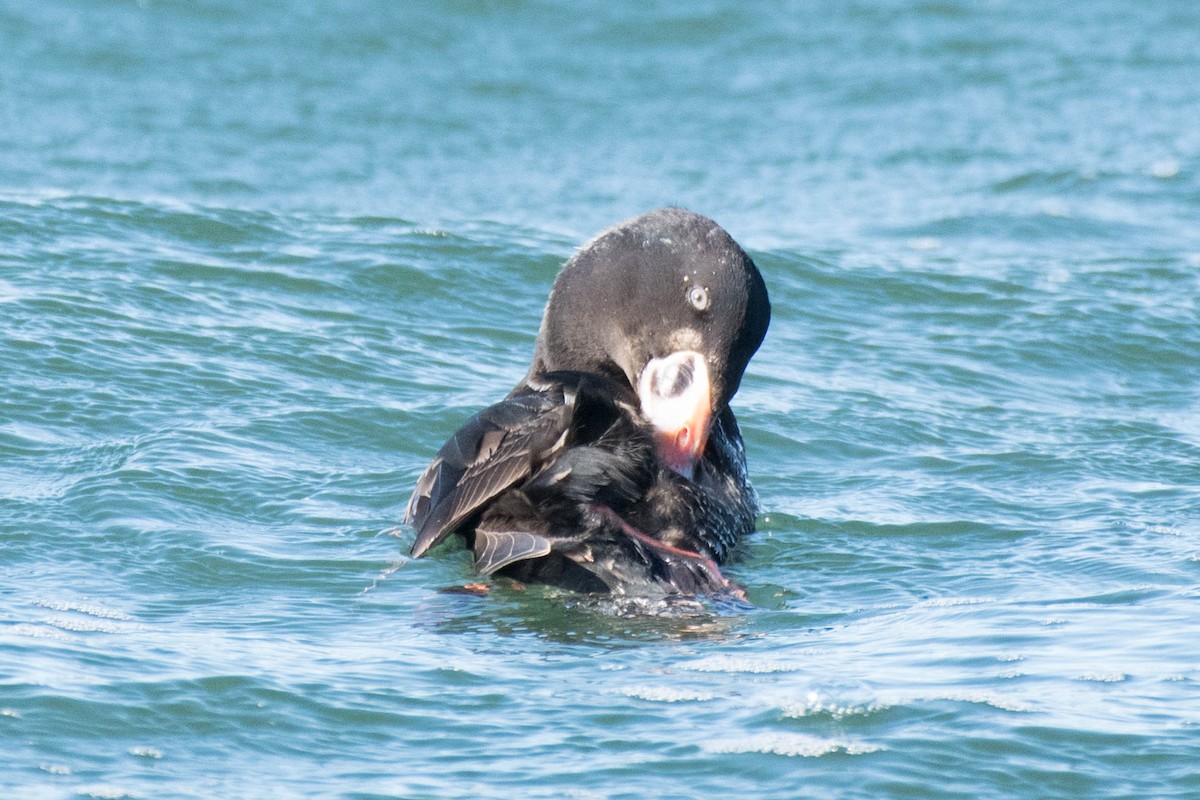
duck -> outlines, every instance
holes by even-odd
[[[415,532],[410,555],[418,559],[453,535],[471,549],[477,573],[597,595],[711,595],[742,592],[720,572],[736,545],[753,531],[759,502],[749,480],[743,439],[731,406],[748,363],[765,338],[771,311],[766,285],[755,263],[724,229],[706,216],[679,208],[662,208],[634,217],[599,233],[567,260],[551,287],[528,372],[505,398],[471,416],[443,445],[417,480],[404,516]]]

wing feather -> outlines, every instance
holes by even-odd
[[[483,574],[490,574],[516,561],[544,556],[551,552],[551,542],[543,536],[523,531],[494,531],[477,528],[474,547],[476,570]]]
[[[491,499],[527,478],[544,462],[563,447],[570,429],[574,403],[560,389],[512,396],[470,418],[446,443],[419,479],[407,511],[406,520],[418,530],[412,549],[412,557],[419,557],[443,539]]]

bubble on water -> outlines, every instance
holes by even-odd
[[[7,631],[14,635],[27,637],[60,641],[69,641],[73,638],[63,631],[53,627],[23,623],[19,623],[8,628]]]
[[[1110,672],[1108,673],[1087,673],[1078,677],[1077,680],[1089,682],[1110,683],[1124,682],[1128,676],[1123,673],[1117,672]]]
[[[831,738],[827,739],[795,733],[767,733],[730,739],[715,740],[703,746],[712,753],[760,753],[809,758],[838,753],[857,755],[876,752],[884,748],[877,745],[848,739]]]
[[[800,665],[792,663],[760,659],[741,658],[728,656],[716,656],[685,663],[679,666],[684,669],[700,672],[759,673],[774,673],[799,671]]]
[[[128,791],[112,785],[106,784],[96,784],[94,785],[81,787],[77,790],[77,794],[93,798],[96,800],[125,800],[125,798],[133,798],[136,796]]]
[[[822,697],[817,691],[811,691],[806,695],[805,702],[787,705],[781,708],[782,714],[789,718],[800,718],[812,716],[826,716],[836,720],[842,720],[848,717],[865,717],[889,709],[888,705],[874,701],[865,703],[848,703]]]
[[[155,748],[146,746],[138,746],[130,749],[129,753],[134,756],[152,759],[163,759],[163,753],[159,750]]]
[[[681,702],[704,702],[716,699],[717,695],[712,693],[698,692],[671,687],[632,687],[622,692],[629,697],[654,702],[674,703]]]
[[[74,612],[102,619],[121,621],[131,621],[132,617],[124,613],[91,603],[56,600],[39,599],[35,601],[36,605],[49,610],[61,612]]]
[[[124,625],[93,619],[80,619],[72,617],[56,616],[42,620],[43,624],[66,631],[84,633],[124,633],[140,628],[137,626]]]

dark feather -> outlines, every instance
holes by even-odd
[[[509,398],[473,416],[446,443],[418,481],[409,509],[407,520],[418,531],[411,554],[417,558],[440,541],[487,502],[511,486],[528,478],[538,466],[563,446],[563,439],[570,425],[573,408],[560,392],[528,393]]]

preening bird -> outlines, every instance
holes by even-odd
[[[451,534],[460,534],[473,551],[476,571],[592,593],[712,595],[732,588],[718,568],[739,540],[753,531],[758,501],[748,479],[742,437],[730,405],[747,365],[765,337],[771,312],[766,287],[754,262],[718,224],[699,214],[669,207],[647,213],[602,232],[567,261],[551,289],[529,372],[504,399],[472,416],[443,446],[418,480],[405,519],[416,529],[412,557],[420,557]]]

